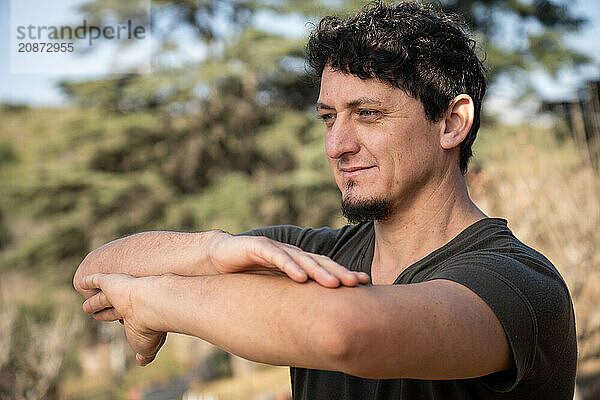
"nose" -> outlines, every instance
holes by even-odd
[[[339,159],[345,156],[358,153],[360,149],[360,145],[357,137],[356,130],[352,123],[345,118],[341,113],[339,113],[332,127],[326,132],[325,147],[327,156],[331,159]]]

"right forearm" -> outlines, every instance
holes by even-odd
[[[81,263],[74,277],[73,283],[76,290],[87,298],[93,296],[96,292],[81,289],[81,280],[84,276],[96,273],[119,273],[137,277],[153,276],[171,274],[186,276],[200,276],[243,272],[273,275],[285,274],[297,282],[304,282],[308,279],[312,279],[324,286],[332,288],[340,285],[355,286],[360,283],[365,284],[369,282],[369,276],[364,273],[352,272],[325,256],[306,252],[298,247],[272,240],[265,237],[233,236],[221,231],[212,231],[200,233],[183,233],[159,231],[141,233],[113,241],[91,252]]]
[[[208,259],[207,248],[207,242],[218,233],[214,231],[195,233],[185,233],[162,231],[153,231],[140,233],[112,241],[88,254],[77,269],[73,282],[76,289],[86,297],[93,295],[80,288],[80,281],[83,276],[95,273],[122,273],[138,277],[167,274],[169,273],[188,276],[209,275],[218,273]]]

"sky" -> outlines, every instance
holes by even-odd
[[[11,0],[0,0],[0,102],[7,102],[37,106],[57,106],[66,104],[66,100],[56,85],[59,80],[85,79],[105,76],[107,72],[117,70],[113,60],[124,59],[133,62],[141,59],[145,62],[152,63],[147,57],[150,50],[146,47],[134,49],[128,55],[121,52],[115,57],[116,46],[106,46],[89,56],[72,57],[59,63],[53,63],[50,57],[39,58],[35,61],[24,60],[25,64],[11,66]],[[555,101],[572,98],[584,79],[600,79],[600,0],[573,0],[573,8],[576,14],[586,17],[590,21],[581,32],[568,38],[571,46],[589,55],[595,60],[592,66],[581,70],[561,73],[557,82],[541,73],[533,73],[532,80],[538,91],[545,100]],[[60,25],[68,21],[77,21],[77,16],[73,10],[83,0],[12,0],[20,4],[18,8],[23,9],[25,2],[31,4],[26,8],[29,17],[35,23],[34,15],[50,24]],[[307,28],[301,20],[282,20],[259,14],[255,21],[258,26],[266,30],[284,32],[293,36],[306,34]],[[492,94],[500,104],[519,90],[511,82],[506,81],[497,86]],[[15,73],[25,70],[26,66],[33,70],[44,71],[43,73]],[[198,54],[202,52],[190,44],[188,54]]]

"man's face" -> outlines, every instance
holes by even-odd
[[[437,168],[439,174],[441,152],[440,141],[440,123],[432,123],[426,119],[422,104],[399,89],[375,79],[363,79],[327,68],[323,72],[317,109],[326,126],[326,151],[336,182],[342,193],[342,201],[347,204],[361,205],[378,203],[377,207],[387,204],[391,213],[410,206],[422,190],[432,179]],[[376,213],[370,219],[385,219],[390,216],[378,217]]]

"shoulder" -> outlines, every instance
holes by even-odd
[[[542,254],[519,240],[509,229],[505,220],[496,218],[489,218],[480,221],[469,227],[453,240],[445,251],[440,252],[432,264],[436,264],[433,269],[436,276],[441,274],[456,275],[469,275],[477,279],[489,279],[494,276],[508,285],[534,295],[540,292],[531,291],[535,288],[553,289],[569,297],[567,287],[557,268]]]
[[[447,258],[432,275],[431,279],[448,279],[466,286],[486,302],[502,324],[510,344],[517,369],[515,376],[499,386],[504,389],[513,388],[519,383],[535,387],[541,385],[547,386],[551,377],[572,386],[576,362],[576,338],[573,306],[569,291],[559,272],[546,257],[517,239],[507,227],[495,226],[477,237],[472,237],[470,248]]]

